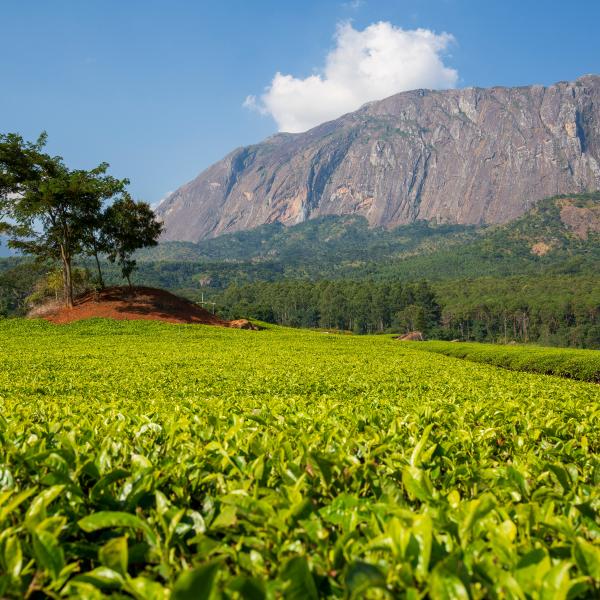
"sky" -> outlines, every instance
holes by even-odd
[[[278,131],[299,131],[359,107],[364,102],[408,89],[506,85],[549,84],[600,71],[599,0],[394,0],[218,0],[51,0],[0,0],[0,132],[17,132],[32,140],[45,130],[49,136],[48,151],[61,155],[72,168],[90,168],[106,160],[115,176],[130,178],[133,196],[154,204],[236,147],[257,142]]]

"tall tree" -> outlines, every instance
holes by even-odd
[[[97,284],[104,289],[104,282],[100,260],[100,255],[108,255],[111,249],[107,244],[107,236],[103,234],[107,223],[107,213],[101,209],[105,203],[124,193],[126,185],[130,182],[126,179],[120,180],[104,174],[90,181],[90,186],[88,192],[91,196],[86,204],[81,216],[81,243],[83,252],[88,256],[94,258],[97,271]]]
[[[65,305],[73,307],[72,263],[75,256],[91,247],[97,252],[94,242],[103,204],[106,200],[123,191],[127,181],[116,179],[106,174],[109,164],[103,163],[89,171],[68,169],[61,157],[53,157],[43,152],[46,139],[45,133],[34,143],[25,142],[21,136],[14,134],[0,135],[0,231],[9,235],[9,246],[31,255],[40,261],[49,260],[61,262]]]
[[[102,234],[102,247],[108,249],[108,258],[112,263],[117,262],[121,268],[122,276],[127,279],[130,288],[132,287],[131,280],[131,275],[136,267],[136,262],[132,257],[134,252],[142,247],[156,246],[164,225],[156,220],[155,214],[147,203],[134,201],[128,193],[123,193],[121,197],[105,210]]]
[[[2,217],[2,232],[9,234],[9,246],[35,256],[39,260],[49,259],[62,260],[65,301],[68,306],[72,306],[71,258],[75,250],[73,233],[78,221],[70,201],[77,186],[77,176],[71,180],[70,174],[60,157],[53,157],[41,151],[47,139],[43,133],[36,143],[28,143],[16,134],[0,135],[0,213]]]

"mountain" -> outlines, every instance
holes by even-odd
[[[278,134],[258,144],[237,149],[169,196],[156,211],[165,224],[164,240],[196,241],[275,222],[288,226],[328,215],[364,215],[369,225],[390,228],[422,220],[454,224],[491,224],[508,222],[525,213],[537,200],[557,194],[591,191],[600,189],[600,77],[589,75],[572,82],[563,82],[550,86],[475,88],[442,91],[420,90],[402,93],[364,106],[359,110],[300,134]]]
[[[379,227],[370,227],[366,219],[361,215],[321,216],[287,228],[278,222],[260,226],[252,230],[236,232],[196,242],[162,242],[158,246],[138,251],[135,258],[139,261],[171,261],[194,262],[200,261],[223,262],[276,262],[290,266],[329,263],[330,268],[345,262],[356,264],[366,261],[375,262],[409,253],[424,252],[455,240],[467,241],[478,237],[478,228],[474,226],[435,224],[425,221],[419,221],[389,230]]]

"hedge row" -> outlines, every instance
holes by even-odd
[[[475,362],[484,363],[516,371],[525,371],[571,378],[577,380],[600,383],[600,351],[594,350],[583,350],[559,348],[548,348],[536,346],[507,346],[491,344],[431,341],[417,344],[419,349]]]

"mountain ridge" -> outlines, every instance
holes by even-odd
[[[371,225],[389,228],[419,220],[461,224],[504,223],[520,216],[536,201],[556,194],[592,191],[600,188],[600,76],[588,75],[571,82],[562,82],[549,86],[470,88],[451,90],[413,90],[363,105],[360,109],[299,134],[279,133],[260,143],[236,149],[173,193],[156,210],[165,223],[164,240],[195,241],[274,222],[290,225],[321,216],[353,214],[363,215]]]
[[[253,230],[236,232],[196,243],[186,242],[163,242],[157,247],[139,252],[136,256],[141,265],[157,261],[188,263],[204,273],[207,281],[224,279],[226,270],[245,274],[244,278],[252,279],[272,276],[293,278],[330,276],[351,277],[379,276],[399,278],[403,280],[434,279],[493,275],[502,277],[537,273],[540,269],[556,273],[591,272],[600,264],[600,192],[586,194],[557,196],[541,200],[520,217],[508,223],[484,226],[439,225],[422,221],[388,230],[383,228],[369,228],[364,217],[356,215],[322,217],[287,228],[278,223],[261,226]]]

